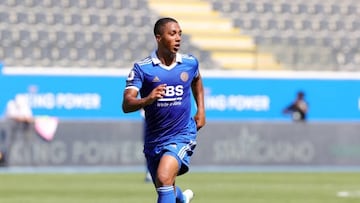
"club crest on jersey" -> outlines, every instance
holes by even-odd
[[[180,76],[180,79],[184,82],[188,81],[189,77],[188,73],[186,72],[182,72]]]

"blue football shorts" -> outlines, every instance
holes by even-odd
[[[162,156],[167,155],[173,156],[173,157],[177,159],[178,163],[179,169],[178,175],[181,175],[185,173],[189,170],[190,161],[190,157],[191,157],[196,146],[196,141],[194,140],[189,141],[191,142],[185,143],[180,142],[172,143],[159,147],[157,147],[150,153],[145,154],[148,169],[154,181],[155,179],[158,166],[158,165]]]

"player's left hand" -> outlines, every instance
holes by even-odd
[[[197,129],[198,130],[199,130],[205,125],[206,121],[205,122],[205,117],[204,113],[197,112],[194,117],[195,123],[196,121]]]

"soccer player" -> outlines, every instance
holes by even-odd
[[[193,55],[182,54],[178,53],[180,46],[182,31],[178,22],[172,18],[161,18],[155,24],[154,29],[154,33],[157,44],[157,48],[147,57],[139,62],[135,63],[126,81],[126,87],[124,92],[122,108],[125,113],[137,111],[143,108],[145,112],[146,131],[145,134],[144,153],[151,176],[158,195],[157,203],[188,203],[193,197],[193,192],[188,189],[183,192],[175,183],[176,177],[185,173],[189,170],[190,158],[196,145],[197,131],[205,125],[204,93],[202,79],[199,70],[198,60]],[[191,91],[197,107],[195,115],[191,115]]]

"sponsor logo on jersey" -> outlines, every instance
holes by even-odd
[[[156,75],[152,81],[153,82],[160,82],[160,80]]]

